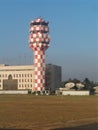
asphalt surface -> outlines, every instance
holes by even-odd
[[[75,127],[62,128],[56,128],[50,130],[98,130],[98,123],[96,124],[97,123],[93,124],[87,125]]]

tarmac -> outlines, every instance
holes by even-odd
[[[98,123],[93,123],[95,124],[86,125],[74,127],[61,128],[56,128],[50,130],[98,130]]]

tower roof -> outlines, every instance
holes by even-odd
[[[47,24],[49,23],[41,18],[37,18],[30,22],[30,24],[42,23]]]

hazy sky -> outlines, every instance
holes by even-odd
[[[51,41],[50,43],[50,47],[46,52],[46,63],[49,63],[58,65],[62,66],[62,72],[63,80],[68,80],[66,79],[72,78],[85,79],[86,77],[90,78],[90,79],[98,82],[98,27],[98,0],[0,0],[0,63],[2,64],[4,63],[12,65],[33,64],[33,52],[29,47],[28,43],[29,27],[29,22],[37,17],[41,17],[47,21],[49,21]]]

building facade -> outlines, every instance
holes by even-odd
[[[34,83],[34,69],[33,65],[23,66],[12,66],[4,65],[0,65],[0,90],[18,90],[29,89],[33,91]]]
[[[2,64],[1,66],[0,64],[0,90],[31,90],[33,93],[34,89],[34,66],[32,65],[15,66],[11,66]],[[46,66],[46,80],[45,89],[51,90],[53,91],[60,87],[61,79],[61,67],[56,65],[48,64]]]
[[[46,89],[51,89],[49,90],[54,91],[58,88],[59,88],[62,80],[62,70],[61,66],[51,64],[47,64],[46,67]]]

